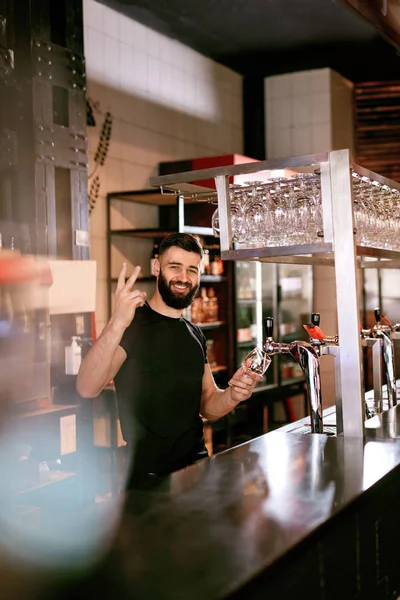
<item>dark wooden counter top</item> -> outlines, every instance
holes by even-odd
[[[95,566],[57,591],[56,598],[89,597],[92,593],[104,598],[133,598],[137,600],[198,600],[224,598],[295,598],[280,592],[282,585],[292,577],[309,586],[314,585],[315,594],[309,593],[308,598],[337,598],[344,584],[349,593],[341,598],[366,597],[358,594],[360,564],[372,580],[363,584],[369,589],[383,578],[388,586],[388,579],[384,570],[389,562],[377,559],[375,544],[379,538],[379,552],[384,552],[386,531],[397,540],[400,528],[396,498],[400,475],[400,442],[393,433],[399,427],[400,411],[398,406],[382,418],[371,439],[362,440],[327,436],[273,432],[202,461],[162,480],[149,489],[131,492],[120,507],[121,515],[107,552]],[[67,525],[69,540],[85,538],[85,526],[101,541],[110,514],[115,519],[116,499]],[[290,556],[274,590],[279,595],[265,595],[269,576]],[[318,594],[331,576],[331,593]],[[326,566],[332,562],[333,555],[342,576]],[[350,592],[348,581],[355,587]]]
[[[337,438],[324,435],[307,435],[272,432],[173,474],[149,490],[134,491],[127,497],[120,525],[111,549],[92,583],[105,590],[111,573],[114,593],[118,597],[133,597],[137,600],[199,600],[229,597],[291,552],[358,501],[368,499],[368,494],[391,473],[400,474],[400,442],[392,437],[387,440],[365,440]],[[389,423],[396,419],[396,408]]]

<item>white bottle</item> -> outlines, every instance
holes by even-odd
[[[79,337],[73,335],[71,345],[65,348],[65,373],[68,375],[76,375],[78,374],[82,358],[81,353],[81,348],[77,341]]]

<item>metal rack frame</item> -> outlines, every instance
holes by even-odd
[[[351,170],[400,191],[400,184],[395,182],[353,163],[348,148],[331,152],[279,160],[264,161],[224,167],[213,168],[151,178],[150,182],[152,186],[173,190],[180,196],[191,196],[202,200],[207,199],[207,189],[191,183],[214,178],[216,190],[208,190],[208,199],[217,196],[219,213],[221,256],[224,260],[256,260],[260,261],[335,266],[338,330],[340,342],[340,375],[336,392],[336,406],[338,433],[350,437],[364,437],[364,386],[362,370],[362,355],[358,304],[359,296],[357,268],[398,266],[400,252],[357,246],[354,233],[354,219],[351,176]],[[276,247],[234,248],[231,231],[229,182],[231,177],[241,175],[252,175],[263,172],[264,176],[273,177],[274,170],[292,169],[302,172],[319,169],[321,174],[321,189],[324,242],[314,244]],[[364,257],[377,259],[365,261]]]

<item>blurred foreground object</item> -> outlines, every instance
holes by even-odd
[[[43,260],[32,256],[22,255],[14,251],[1,251],[0,256],[0,392],[1,412],[0,429],[4,422],[4,409],[13,405],[16,409],[18,404],[36,402],[35,407],[48,405],[50,396],[49,361],[49,323],[48,292],[52,282],[52,275],[49,265]]]

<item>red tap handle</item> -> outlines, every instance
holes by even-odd
[[[303,325],[303,326],[306,330],[312,339],[316,339],[322,341],[326,339],[326,335],[323,332],[318,326],[311,324]]]
[[[391,327],[392,323],[386,316],[382,315],[381,316],[381,322],[386,325]]]

